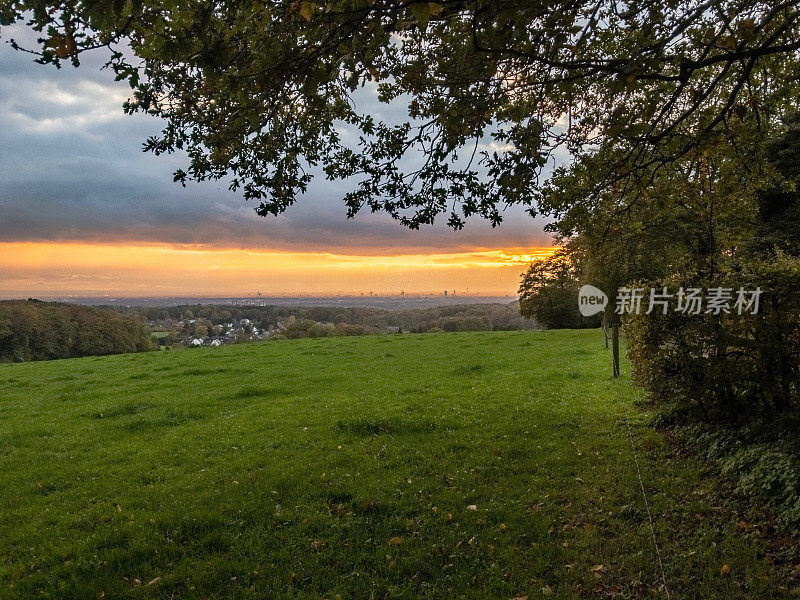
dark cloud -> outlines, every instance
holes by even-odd
[[[508,209],[504,226],[494,230],[484,222],[474,221],[461,233],[437,226],[416,232],[408,231],[384,215],[365,214],[347,221],[341,199],[347,185],[316,180],[307,194],[297,205],[278,218],[260,218],[240,196],[227,191],[226,181],[182,187],[172,182],[172,172],[182,164],[182,156],[157,157],[141,152],[142,140],[159,130],[159,121],[142,115],[125,116],[120,109],[128,90],[125,83],[114,82],[112,73],[100,70],[99,57],[87,57],[79,69],[66,66],[60,70],[33,63],[30,56],[13,50],[5,42],[13,32],[4,30],[0,46],[0,241],[119,241],[206,244],[210,246],[369,253],[384,252],[453,251],[463,249],[549,245],[549,237],[542,232],[542,221],[532,219],[519,208]],[[394,107],[374,106],[369,99],[365,105],[391,119]]]

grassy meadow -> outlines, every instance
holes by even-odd
[[[694,458],[678,454],[662,435],[646,425],[647,413],[637,406],[626,366],[621,380],[610,378],[610,359],[597,330],[406,335],[295,340],[191,350],[0,365],[0,598],[529,598],[666,598],[631,442],[632,435],[671,598],[769,598],[798,596],[787,567],[792,542],[770,532],[763,514],[729,492],[718,476]]]

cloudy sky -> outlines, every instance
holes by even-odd
[[[82,294],[140,295],[238,295],[260,290],[265,294],[427,291],[454,289],[483,293],[514,292],[526,260],[551,244],[541,222],[518,209],[507,210],[504,224],[495,230],[477,219],[459,233],[440,225],[411,232],[384,215],[365,214],[346,220],[342,185],[317,180],[302,200],[278,218],[259,218],[241,196],[227,191],[226,182],[181,186],[172,182],[172,172],[183,164],[182,156],[158,157],[140,151],[143,140],[160,129],[160,121],[143,115],[125,116],[120,108],[128,93],[127,84],[114,82],[112,73],[98,69],[101,57],[85,56],[80,68],[35,65],[31,56],[12,50],[6,42],[10,37],[23,38],[25,33],[7,28],[0,39],[0,297]],[[403,107],[382,107],[385,116]]]

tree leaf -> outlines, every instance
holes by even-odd
[[[411,4],[410,8],[421,30],[425,30],[426,29],[431,16],[430,3],[415,3]]]
[[[300,14],[307,22],[311,21],[317,5],[313,2],[303,1],[300,7]]]

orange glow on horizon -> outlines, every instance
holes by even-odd
[[[523,248],[418,254],[367,255],[335,253],[276,251],[166,245],[20,242],[0,244],[0,298],[38,295],[203,296],[244,296],[259,290],[266,296],[292,294],[346,294],[373,290],[385,293],[431,293],[446,289],[488,295],[516,293],[522,269],[532,260],[550,255],[556,248]]]

